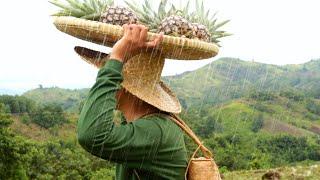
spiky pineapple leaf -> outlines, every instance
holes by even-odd
[[[62,9],[57,13],[53,15],[60,16],[66,16],[66,15],[75,17],[93,20],[98,20],[98,14],[102,15],[100,14],[105,10],[107,6],[111,5],[115,2],[112,0],[60,0],[62,1],[56,0],[51,0],[50,3]]]
[[[230,22],[230,20],[226,20],[224,21],[223,21],[219,23],[216,25],[215,24],[214,30],[215,30],[221,27],[229,22]]]
[[[72,8],[70,5],[67,5],[57,1],[58,0],[52,0],[54,1],[50,1],[48,2],[54,5],[59,7],[65,11],[70,13],[70,16],[79,17],[81,17],[83,14],[84,13],[80,10]]]
[[[87,19],[96,21],[100,19],[101,15],[101,13],[95,13],[93,14],[87,15],[80,17],[83,19]]]

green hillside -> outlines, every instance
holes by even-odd
[[[198,106],[204,104],[209,104],[213,105],[225,102],[229,100],[240,98],[247,95],[252,90],[258,91],[277,92],[291,90],[300,93],[307,94],[313,97],[320,98],[320,60],[313,60],[307,63],[298,65],[289,65],[281,66],[271,65],[254,62],[245,61],[233,58],[221,58],[197,70],[174,76],[167,76],[162,78],[174,91],[178,96],[184,108],[191,106]],[[77,111],[80,103],[86,96],[88,89],[73,90],[57,88],[38,88],[24,93],[23,95],[41,104],[50,103],[56,103],[61,105],[69,111]]]
[[[307,63],[299,65],[291,65],[281,66],[271,65],[254,62],[243,61],[239,59],[229,58],[221,58],[195,71],[187,72],[177,76],[173,76],[165,77],[164,79],[175,91],[185,106],[197,106],[203,104],[215,104],[245,96],[250,90],[273,92],[279,92],[285,90],[292,89],[296,91],[307,91],[308,94],[318,98],[320,97],[320,60],[313,60]]]
[[[192,72],[188,72],[175,76],[163,77],[164,81],[171,87],[178,96],[183,107],[181,116],[213,152],[221,171],[226,175],[226,179],[231,179],[235,176],[246,178],[250,176],[258,180],[267,170],[259,170],[255,169],[266,169],[289,166],[299,163],[310,162],[310,166],[320,159],[320,60],[314,60],[304,64],[279,66],[239,60],[232,58],[222,58]],[[33,140],[42,141],[53,139],[70,140],[75,141],[75,125],[81,104],[88,93],[88,89],[74,90],[55,88],[39,88],[25,93],[23,97],[34,100],[39,107],[35,106],[35,110],[45,104],[59,104],[69,114],[68,123],[44,129],[33,124],[24,124],[23,117],[16,116],[11,126],[15,133]],[[191,155],[196,147],[186,135],[185,139],[189,155]],[[22,105],[26,100],[20,97],[16,97],[21,103],[19,107],[13,102],[9,109],[23,111]],[[290,175],[290,168],[284,168],[285,179]],[[310,177],[316,177],[312,170]],[[8,103],[2,101],[7,109]],[[8,102],[10,98],[2,97]],[[252,171],[238,171],[238,170],[257,170]],[[32,133],[28,131],[36,131],[39,133]],[[30,115],[32,121],[32,110]]]
[[[56,87],[52,88],[39,88],[32,90],[28,91],[22,95],[33,100],[40,104],[50,104],[52,103],[60,105],[66,110],[69,112],[78,112],[79,108],[79,106],[82,101],[86,96],[89,90],[89,89],[72,90],[68,89],[64,89]]]
[[[234,134],[245,134],[249,130],[258,131],[253,129],[257,122],[255,121],[261,121],[263,132],[266,132],[274,134],[279,133],[286,133],[299,136],[312,135],[320,134],[320,116],[312,113],[306,107],[307,105],[305,101],[294,101],[284,97],[278,96],[271,100],[265,101],[257,100],[252,98],[248,98],[236,100],[221,106],[216,106],[207,108],[208,116],[214,117],[224,127],[225,131],[229,131]],[[311,113],[312,117],[307,116]]]

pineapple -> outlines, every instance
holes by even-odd
[[[166,11],[167,5],[167,0],[161,0],[159,7],[157,12],[152,9],[150,4],[149,4],[148,0],[145,0],[143,5],[141,6],[134,3],[130,3],[126,1],[127,5],[136,12],[139,18],[140,22],[148,26],[151,32],[163,32],[168,35],[179,36],[185,37],[193,39],[198,39],[202,41],[215,43],[220,46],[218,39],[227,36],[232,35],[223,31],[216,30],[230,21],[228,20],[224,21],[220,23],[217,23],[217,19],[215,17],[216,13],[210,18],[210,10],[205,11],[204,4],[197,0],[196,1],[196,10],[193,12],[189,12],[189,6],[190,2],[188,1],[185,7],[178,9],[172,4],[170,9]]]
[[[211,40],[211,35],[209,31],[206,26],[203,25],[198,23],[194,23],[190,24],[192,25],[193,34],[192,34],[194,38],[196,38],[203,41],[210,42]]]
[[[188,22],[188,20],[181,16],[182,12],[179,12],[173,5],[168,11],[166,10],[167,4],[167,0],[161,0],[160,4],[158,8],[158,12],[156,12],[152,9],[150,4],[149,4],[148,0],[145,0],[141,8],[140,6],[136,4],[130,3],[126,1],[126,4],[138,14],[139,19],[141,23],[149,27],[149,31],[157,33],[164,32],[164,34],[169,35],[181,37],[185,37],[192,38],[193,31],[192,30],[192,26],[190,22]]]
[[[172,15],[168,17],[164,19],[163,19],[159,26],[157,30],[157,33],[164,32],[164,34],[168,35],[186,37],[191,38],[193,34],[192,25],[184,18],[180,16],[176,15]]]
[[[217,19],[215,18],[216,14],[216,13],[210,17],[210,10],[205,10],[203,0],[201,3],[201,7],[199,0],[196,0],[196,10],[188,16],[188,20],[197,23],[192,23],[193,27],[193,35],[197,38],[204,41],[208,42],[212,42],[220,46],[219,43],[220,41],[217,39],[224,37],[232,35],[233,34],[227,33],[224,31],[218,31],[216,30],[230,21],[226,20],[221,22],[217,24]]]
[[[57,0],[53,0],[49,2],[61,8],[62,10],[53,16],[71,16],[90,20],[99,21],[105,23],[122,26],[123,24],[132,23],[137,23],[138,21],[137,16],[129,9],[124,7],[118,6],[114,6],[114,0],[66,0],[68,3],[62,3]]]
[[[138,23],[138,19],[136,15],[130,9],[123,7],[118,6],[114,6],[112,7],[108,7],[104,13],[101,16],[99,21],[105,23],[113,24],[114,25],[118,25],[122,26],[124,24],[136,24]]]

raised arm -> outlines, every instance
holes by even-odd
[[[142,158],[148,159],[152,157],[157,150],[162,131],[158,124],[154,121],[143,119],[124,125],[115,125],[113,121],[114,116],[113,112],[116,107],[116,100],[115,96],[117,91],[121,88],[121,82],[123,81],[122,70],[124,63],[137,53],[143,48],[155,47],[162,40],[162,34],[152,42],[146,42],[147,29],[143,26],[133,25],[124,25],[125,34],[123,38],[117,42],[113,48],[110,59],[106,63],[100,70],[97,77],[96,82],[91,89],[81,112],[77,128],[78,136],[78,140],[81,146],[89,152],[101,158],[117,162],[130,161],[138,161]]]

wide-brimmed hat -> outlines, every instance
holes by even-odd
[[[121,84],[126,90],[140,99],[154,106],[163,111],[175,113],[181,113],[181,106],[178,99],[175,95],[170,89],[161,79],[161,73],[164,65],[165,59],[160,53],[155,51],[153,52],[145,52],[135,56],[129,60],[124,65],[122,73],[123,75],[123,81]],[[108,59],[108,54],[92,50],[82,47],[75,47],[75,51],[80,55],[80,57],[89,63],[94,65],[99,68],[103,66]]]

